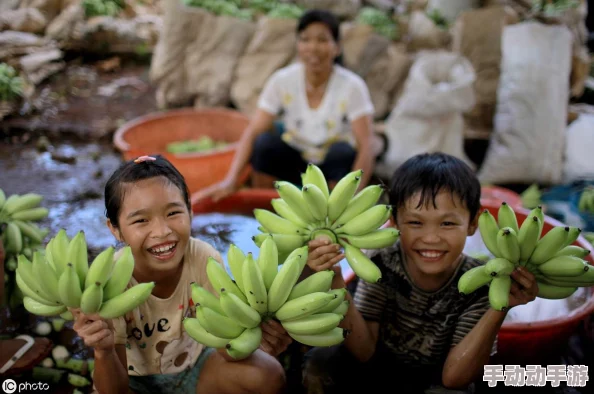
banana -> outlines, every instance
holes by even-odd
[[[21,276],[17,267],[15,278],[18,287],[25,297],[28,297],[36,301],[41,304],[51,306],[57,306],[64,305],[60,302],[54,302],[43,297],[30,288],[24,281]]]
[[[59,278],[50,266],[46,263],[42,254],[40,251],[36,251],[33,256],[32,268],[34,275],[38,278],[37,282],[39,287],[42,289],[45,294],[49,295],[51,300],[60,300],[61,298],[59,294]]]
[[[111,276],[114,264],[113,259],[115,252],[115,248],[111,246],[97,255],[88,269],[84,284],[85,289],[97,282],[101,283],[103,285],[107,283]]]
[[[67,261],[73,264],[81,281],[81,285],[86,289],[86,279],[89,269],[87,245],[84,232],[81,229],[70,241],[67,250]],[[102,286],[106,284],[107,280],[102,282]]]
[[[467,295],[472,293],[478,289],[492,282],[493,278],[484,265],[480,265],[472,268],[464,273],[460,278],[458,282],[458,291],[463,295]]]
[[[315,220],[309,211],[305,202],[303,198],[301,190],[297,187],[291,183],[286,181],[276,181],[274,185],[278,192],[280,197],[284,200],[291,209],[295,213],[309,223]]]
[[[125,246],[122,253],[115,263],[111,275],[103,289],[103,295],[105,301],[113,298],[122,293],[128,285],[132,277],[134,269],[134,259],[130,246]]]
[[[506,202],[502,202],[499,208],[498,213],[498,224],[499,228],[509,227],[514,230],[514,232],[518,233],[519,229],[516,215],[514,211]]]
[[[22,252],[23,246],[23,241],[22,234],[18,226],[12,222],[8,222],[6,229],[6,237],[7,241],[5,246],[6,252],[17,255]]]
[[[573,277],[578,276],[589,270],[589,267],[585,261],[579,258],[572,256],[561,256],[559,257],[555,257],[538,266],[538,270],[546,276],[553,277],[553,276],[566,277]]]
[[[243,265],[242,275],[246,292],[244,298],[247,297],[246,303],[247,303],[260,314],[265,314],[268,310],[268,296],[266,288],[259,265],[257,263],[253,258],[252,252],[248,253]]]
[[[104,302],[103,303],[99,312],[100,317],[104,319],[112,319],[123,316],[143,303],[149,298],[155,285],[155,282],[147,282],[138,284],[128,289],[121,294]]]
[[[260,248],[260,253],[258,257],[258,263],[267,291],[269,290],[278,272],[278,249],[272,237],[267,237]]]
[[[39,194],[33,193],[28,193],[23,195],[18,195],[18,197],[9,201],[4,204],[3,211],[7,214],[14,218],[12,214],[30,209],[37,207],[43,200],[43,196]]]
[[[315,313],[328,313],[333,312],[339,307],[343,301],[349,301],[345,299],[347,292],[347,288],[341,288],[339,289],[333,289],[327,292],[335,296],[328,304]]]
[[[285,201],[280,198],[271,200],[271,204],[274,209],[279,216],[290,221],[294,224],[301,228],[307,228],[308,222],[305,221],[294,211],[291,208]],[[269,230],[265,232],[270,232]]]
[[[360,184],[363,172],[362,170],[357,170],[351,172],[338,181],[328,198],[328,215],[330,222],[334,222],[345,210],[350,201],[352,200]]]
[[[328,199],[330,194],[327,181],[321,169],[313,163],[309,163],[305,172],[302,177],[302,185],[312,184],[318,187],[322,192],[326,199]]]
[[[208,332],[220,338],[233,339],[240,335],[245,329],[229,317],[222,315],[207,307],[201,305],[196,307],[196,316],[201,326]]]
[[[309,210],[313,217],[317,220],[326,220],[328,213],[328,199],[320,189],[316,185],[312,184],[305,184],[302,189],[303,198]]]
[[[45,231],[41,230],[34,224],[30,222],[26,222],[19,220],[13,220],[12,222],[18,227],[24,237],[28,237],[32,241],[36,243],[41,243],[45,235]]]
[[[38,316],[53,316],[58,315],[67,311],[67,307],[64,305],[51,306],[43,304],[29,297],[25,296],[23,300],[23,303],[26,310],[31,313]]]
[[[237,323],[245,328],[253,328],[258,326],[261,321],[261,317],[258,311],[257,311],[247,304],[242,301],[236,296],[234,294],[222,291],[220,299],[220,305],[226,315]]]
[[[85,290],[82,294],[80,305],[81,311],[85,314],[93,314],[97,313],[100,309],[103,299],[103,286],[100,282],[96,282],[95,284],[88,287]]]
[[[202,305],[207,307],[215,311],[220,314],[225,315],[223,309],[220,304],[220,299],[218,298],[209,291],[195,282],[191,282],[191,287],[192,301],[197,305]]]
[[[316,313],[320,309],[327,305],[330,301],[336,297],[336,295],[326,292],[316,292],[288,301],[275,312],[275,315],[278,320],[282,322],[290,320],[297,319]]]
[[[343,317],[335,313],[322,313],[307,316],[303,318],[289,321],[281,322],[284,329],[290,334],[305,335],[321,334],[329,331],[337,327],[341,321]]]
[[[481,236],[484,243],[487,248],[493,255],[497,257],[501,257],[497,244],[497,235],[500,229],[493,215],[489,211],[485,209],[479,216],[478,225]]]
[[[537,282],[538,288],[538,292],[537,297],[548,299],[563,299],[571,296],[577,290],[578,286],[568,287],[561,287],[541,282]]]
[[[564,246],[569,233],[570,228],[568,227],[557,226],[553,228],[540,239],[537,244],[529,260],[530,263],[534,265],[539,265],[545,262],[560,251]]]
[[[515,265],[511,262],[503,258],[496,258],[488,261],[485,266],[485,271],[494,277],[499,276],[507,276],[511,274],[515,269]]]
[[[350,304],[348,300],[343,300],[338,307],[331,312],[340,315],[343,319],[344,317],[348,311],[349,307]]]
[[[220,265],[218,261],[212,257],[209,257],[208,259],[206,271],[209,279],[215,291],[220,295],[221,288],[223,288],[239,297],[242,301],[247,302],[247,298],[244,294],[230,277],[224,267]],[[246,278],[242,277],[244,286],[246,286]]]
[[[262,338],[262,331],[260,327],[255,327],[253,328],[246,329],[236,338],[231,340],[226,346],[227,354],[236,360],[242,360],[248,357],[259,348]]]
[[[514,264],[518,264],[520,260],[520,247],[517,236],[516,232],[512,228],[508,227],[504,227],[499,230],[497,236],[497,247],[500,253],[500,257],[510,261]]]
[[[39,221],[44,219],[48,217],[49,213],[49,209],[42,207],[35,208],[24,210],[17,212],[11,215],[12,220],[31,221]]]
[[[279,216],[267,210],[263,209],[256,208],[253,212],[256,219],[259,223],[271,232],[275,233],[293,235],[305,235],[309,232],[307,229],[301,228],[296,225],[290,221]]]
[[[82,292],[80,284],[80,280],[72,263],[68,263],[66,268],[59,278],[59,292],[60,298],[63,304],[71,308],[79,308],[82,296]]]
[[[289,334],[294,340],[308,346],[317,347],[327,347],[336,345],[342,343],[344,339],[347,335],[348,331],[339,327],[337,327],[325,333],[309,335]]]
[[[235,245],[231,243],[229,250],[227,254],[227,261],[236,284],[243,293],[245,293],[245,288],[243,284],[242,273],[243,262],[244,262],[246,257],[244,253]]]
[[[58,269],[58,267],[54,261],[52,254],[53,246],[54,242],[54,238],[51,238],[47,244],[45,248],[45,259],[47,262],[58,276],[60,275],[62,271]]]
[[[185,330],[192,339],[208,347],[217,348],[224,348],[229,341],[229,339],[223,338],[218,337],[210,333],[203,328],[200,324],[197,318],[185,318],[183,321],[183,325]]]
[[[317,272],[298,283],[293,287],[287,299],[287,300],[291,300],[315,292],[329,292],[335,272],[332,270],[325,270],[323,271]]]
[[[343,226],[336,228],[336,234],[362,235],[366,234],[381,227],[390,217],[392,213],[392,207],[389,205],[376,205],[352,219]]]
[[[520,248],[520,262],[523,263],[527,262],[532,254],[540,236],[540,220],[537,216],[533,215],[527,217],[522,224],[518,233],[518,241]]]
[[[339,243],[344,249],[346,259],[349,265],[358,277],[369,283],[376,283],[380,281],[382,277],[381,271],[373,261],[372,261],[359,249],[339,239]]]
[[[74,321],[74,317],[72,313],[68,310],[66,310],[66,311],[60,314],[60,317],[67,321]]]
[[[539,236],[539,238],[541,233],[542,235],[542,229],[543,231],[545,219],[543,210],[541,205],[539,205],[530,212],[530,216],[534,215],[538,217],[539,219],[540,229]]]
[[[43,290],[35,276],[32,263],[23,255],[18,255],[17,258],[18,263],[16,271],[21,278],[23,283],[36,294],[42,299],[47,300],[47,305],[52,305],[55,303],[61,303],[61,299],[53,299],[52,295],[48,293]]]
[[[535,275],[537,279],[557,286],[564,287],[570,286],[585,287],[590,287],[594,286],[594,270],[591,265],[589,270],[580,275],[570,277],[556,276],[546,276],[541,273],[538,273]]]
[[[301,247],[308,241],[308,237],[304,236],[273,233],[271,234],[259,234],[252,237],[252,238],[257,246],[260,247],[265,239],[271,235],[276,244],[279,252],[279,256],[283,253],[287,253]]]
[[[302,271],[300,260],[304,260],[303,256],[292,254],[281,267],[272,284],[268,293],[268,312],[276,312],[287,300],[292,290],[299,279]]]
[[[583,258],[590,254],[590,250],[577,246],[573,245],[569,245],[560,250],[558,253],[553,256],[554,257],[567,256],[574,256],[579,258]]]
[[[499,311],[504,311],[508,309],[509,305],[509,296],[511,285],[512,280],[510,276],[500,276],[492,279],[491,283],[489,287],[489,300],[492,308]]]
[[[355,247],[362,249],[378,249],[392,246],[398,239],[400,234],[398,230],[391,227],[382,228],[375,230],[363,235],[358,235],[341,234],[341,238],[345,239],[350,244]]]
[[[67,253],[69,242],[65,229],[60,229],[56,235],[51,241],[51,252],[50,250],[51,260],[55,267],[57,273],[60,275],[66,270],[67,260]]]
[[[571,245],[575,242],[580,235],[582,231],[580,228],[574,226],[570,226],[569,232],[566,241],[564,245],[564,247]]]
[[[3,190],[1,188],[0,190],[0,212],[2,212],[4,205],[6,201],[6,196]]]
[[[355,217],[373,207],[379,200],[385,189],[385,187],[381,185],[371,185],[366,187],[358,193],[355,196],[348,204],[343,213],[333,222],[332,229],[336,228],[343,225]]]

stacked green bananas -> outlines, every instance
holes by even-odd
[[[338,326],[348,309],[348,300],[345,300],[346,289],[330,290],[334,270],[319,271],[297,284],[307,261],[308,247],[304,246],[294,249],[279,268],[277,247],[272,237],[268,236],[262,244],[258,258],[249,253],[245,255],[236,245],[231,245],[227,257],[231,275],[214,259],[210,258],[207,264],[207,275],[216,295],[196,283],[192,283],[192,298],[196,307],[196,317],[186,318],[183,322],[186,331],[196,341],[210,347],[224,349],[230,357],[239,360],[246,358],[259,347],[262,337],[261,323],[269,319],[277,319],[294,340],[309,346],[331,346],[342,342],[347,332]]]
[[[578,203],[578,210],[582,212],[588,213],[594,215],[594,187],[589,187],[584,189],[581,194]]]
[[[302,176],[303,189],[285,181],[278,181],[275,186],[278,191],[280,198],[270,201],[276,213],[262,209],[254,209],[254,215],[261,226],[259,230],[263,233],[252,237],[259,247],[268,235],[272,235],[281,256],[285,256],[314,239],[326,238],[334,243],[338,243],[343,247],[346,259],[354,273],[367,282],[375,283],[381,279],[381,270],[360,250],[384,248],[393,245],[399,237],[399,231],[391,227],[381,228],[389,219],[392,213],[392,206],[377,204],[384,190],[382,185],[371,185],[356,193],[361,181],[362,170],[351,172],[339,181],[331,192],[320,168],[313,164],[309,164],[306,171]]]
[[[43,200],[43,196],[35,193],[30,193],[22,195],[16,194],[12,194],[7,198],[3,190],[0,188],[0,225],[5,225],[6,227],[2,235],[2,239],[5,249],[7,255],[6,266],[9,271],[14,271],[17,265],[16,256],[21,253],[31,260],[33,253],[36,249],[40,249],[44,238],[48,235],[49,230],[40,228],[34,223],[47,218],[49,211],[47,208],[39,206]]]
[[[494,257],[485,264],[471,269],[463,274],[458,283],[458,290],[463,294],[469,294],[485,285],[489,285],[489,298],[491,306],[497,310],[506,310],[509,306],[509,295],[512,282],[510,275],[517,267],[523,266],[535,275],[539,289],[538,297],[548,299],[561,299],[569,297],[580,287],[594,287],[594,268],[583,259],[589,254],[589,250],[573,245],[581,233],[581,228],[566,226],[555,226],[541,238],[544,222],[544,216],[541,206],[534,208],[519,227],[515,211],[505,202],[499,207],[497,220],[487,209],[480,214],[478,224],[484,244]]]
[[[16,271],[16,281],[24,296],[23,304],[30,313],[41,316],[61,315],[65,319],[72,320],[72,315],[67,308],[80,308],[84,314],[97,314],[106,320],[122,316],[144,302],[150,296],[155,282],[143,283],[126,289],[133,273],[134,261],[130,248],[126,247],[118,260],[114,263],[114,248],[110,247],[101,252],[89,266],[87,252],[87,243],[83,232],[79,231],[72,239],[68,238],[65,230],[61,229],[54,238],[50,239],[44,251],[35,251],[32,261],[22,254],[18,256],[18,265]]]

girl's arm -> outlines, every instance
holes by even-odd
[[[372,128],[373,128],[371,116],[365,115],[358,118],[351,123],[352,130],[356,140],[357,146],[357,155],[353,166],[353,170],[363,169],[363,174],[359,189],[363,188],[367,185],[374,170],[374,159],[372,151]]]
[[[93,377],[94,385],[100,394],[125,394],[129,392],[129,382],[127,370],[127,365],[126,350],[124,345],[115,345],[111,350],[95,350],[95,368]]]

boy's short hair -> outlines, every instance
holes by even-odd
[[[453,156],[441,152],[420,154],[412,157],[396,169],[391,179],[389,195],[390,203],[394,208],[392,213],[396,221],[398,208],[404,206],[409,199],[417,193],[421,193],[420,201],[417,208],[423,206],[427,207],[431,203],[435,207],[435,198],[440,191],[447,191],[459,198],[470,213],[470,221],[474,219],[480,208],[481,185],[473,170],[463,161]]]

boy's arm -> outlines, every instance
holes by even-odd
[[[379,330],[379,322],[386,300],[384,289],[379,284],[370,284],[361,280],[359,280],[354,300],[348,291],[345,298],[349,303],[349,307],[344,319],[339,326],[350,331],[344,342],[345,347],[361,362],[365,362],[369,360],[375,352]],[[333,269],[337,272],[333,279],[332,288],[345,288],[346,286],[338,265]]]

